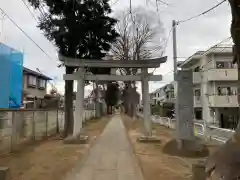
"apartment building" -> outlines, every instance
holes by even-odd
[[[29,69],[24,67],[23,70],[23,103],[25,108],[33,108],[34,106],[34,100],[36,108],[40,108],[43,107],[44,101],[43,103],[44,98],[47,93],[47,81],[52,80],[51,78],[43,74]]]
[[[153,92],[150,95],[151,100],[151,104],[154,106],[159,105],[157,106],[161,106],[161,116],[167,116],[172,117],[174,113],[174,108],[175,98],[174,91],[174,87],[173,83],[169,83]]]
[[[239,116],[238,111],[239,103],[238,105],[237,90],[238,71],[236,65],[232,63],[232,47],[213,47],[206,51],[199,51],[194,54],[181,64],[181,69],[191,69],[193,72],[194,95],[194,99],[195,119],[202,120],[210,125],[213,124],[218,127],[225,128],[234,129],[237,124]]]

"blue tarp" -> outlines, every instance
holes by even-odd
[[[4,44],[0,43],[0,74],[1,72],[0,79],[0,108],[17,108],[21,107],[22,103],[23,85],[23,54],[20,52]]]

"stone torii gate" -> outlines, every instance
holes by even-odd
[[[78,71],[72,74],[66,74],[62,77],[65,81],[70,80],[76,80],[77,82],[76,104],[74,120],[73,137],[78,138],[80,137],[82,126],[82,118],[84,110],[84,92],[85,80],[94,81],[142,81],[143,108],[144,122],[145,132],[144,137],[152,137],[151,114],[150,104],[149,87],[149,81],[162,81],[162,75],[154,75],[148,73],[148,68],[158,68],[161,64],[166,62],[167,58],[168,57],[164,57],[152,59],[136,61],[125,61],[103,60],[99,59],[95,60],[91,59],[80,59],[70,58],[59,55],[59,60],[63,62],[66,66],[73,67],[78,67]],[[141,74],[135,75],[94,75],[84,72],[84,68],[141,68]]]

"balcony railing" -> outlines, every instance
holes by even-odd
[[[238,79],[238,73],[237,69],[211,69],[209,70],[208,70],[206,74],[207,76],[208,81],[237,81]]]
[[[216,95],[213,95],[209,96],[209,101],[210,107],[239,107],[238,99],[237,95],[222,95],[224,96]]]

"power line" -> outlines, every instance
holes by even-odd
[[[171,28],[168,35],[167,39],[164,45],[163,50],[161,54],[162,57],[163,55],[163,54],[165,51],[169,41],[171,34],[171,33],[173,29],[174,28]],[[157,68],[155,68],[152,73],[154,73],[155,72]]]
[[[205,53],[209,52],[212,48],[216,48],[217,47],[221,44],[231,39],[231,37],[230,37],[223,39],[223,40],[211,47],[207,50],[203,53]],[[163,75],[163,76],[167,75],[171,73],[174,73],[174,70],[172,70],[168,72]],[[180,58],[186,58],[186,59],[189,57],[177,57]],[[223,47],[223,50],[222,51],[227,48],[228,47]],[[156,69],[156,67],[153,72],[151,73],[154,73]],[[170,32],[171,34],[172,29]]]
[[[38,21],[34,14],[33,13],[30,9],[26,2],[23,0],[21,0],[28,10],[33,18],[34,18],[37,23],[38,23]]]
[[[132,0],[129,0],[129,9],[131,15],[132,12]]]
[[[166,5],[169,6],[171,5],[162,0],[156,0],[156,2],[161,2],[161,3]]]
[[[44,18],[45,11],[44,13],[44,10],[43,5],[40,5],[38,8],[39,11]]]
[[[38,23],[38,21],[34,14],[33,13],[30,9],[29,7],[25,1],[26,0],[21,0],[28,10],[33,18],[34,18],[37,23]],[[38,9],[40,13],[42,16],[43,17],[44,17],[44,13],[43,6],[39,6],[41,7],[38,7]],[[52,58],[51,57],[47,55],[51,60]],[[42,52],[42,49],[41,50]]]
[[[224,39],[223,40],[211,47],[206,51],[203,53],[206,53],[212,49],[212,48],[216,48],[217,47],[221,44],[225,42],[230,40],[232,38],[230,37]]]
[[[167,46],[170,39],[171,33],[173,29],[172,27],[170,30],[166,41],[161,55],[163,55],[163,53],[166,49]]]
[[[0,11],[4,14],[5,14],[6,17],[20,30],[26,37],[40,49],[49,59],[54,60],[38,45],[24,30],[9,16],[0,6]]]
[[[213,10],[228,0],[224,0],[218,3],[218,4],[203,12],[199,14],[184,20],[178,21],[177,24],[186,22],[197,18],[208,13],[209,12]]]
[[[119,0],[118,0],[113,1],[115,2],[111,1],[111,6],[113,6],[119,2]]]

